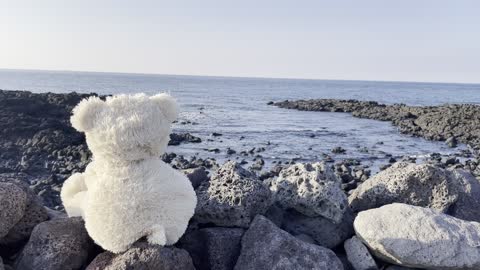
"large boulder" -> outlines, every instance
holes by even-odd
[[[420,165],[403,162],[398,162],[385,170],[380,172],[360,185],[348,198],[350,206],[354,211],[361,211],[396,202],[431,208],[445,213],[457,200],[458,194],[454,178],[451,172],[437,167],[433,165],[425,164]]]
[[[432,209],[398,203],[394,203],[377,208],[360,212],[353,223],[357,235],[370,249],[374,255],[386,261],[403,266],[438,270],[445,269],[480,269],[480,223],[464,221],[436,211]]]
[[[344,242],[344,247],[348,260],[352,266],[356,270],[377,270],[378,268],[375,261],[370,253],[368,249],[361,241],[358,237],[354,236],[353,237]]]
[[[93,247],[93,241],[89,238],[82,219],[78,217],[72,218],[59,219],[42,222],[35,227],[28,242],[20,254],[15,263],[17,270],[28,270],[47,269],[51,270],[78,269],[82,269],[86,264]]]
[[[334,252],[326,248],[312,244],[310,244],[298,239],[279,228],[265,217],[258,215],[253,221],[250,227],[245,233],[242,239],[242,248],[234,270],[279,269],[311,269],[334,270],[339,270],[343,269],[342,264]]]
[[[21,188],[16,185],[12,183],[0,183],[0,239],[7,235],[10,230],[18,223],[23,216],[26,208],[28,204],[28,200],[27,195]]]
[[[18,179],[14,180],[5,178],[0,178],[0,185],[6,183],[14,183],[17,187],[21,188],[26,195],[27,203],[20,220],[8,232],[3,238],[0,238],[0,248],[3,250],[12,251],[6,253],[11,253],[23,246],[30,236],[31,233],[36,225],[49,219],[48,214],[40,198],[23,182],[18,181]]]
[[[196,191],[198,201],[194,219],[200,223],[212,223],[218,226],[225,226],[248,227],[251,221],[256,215],[265,213],[271,204],[271,194],[268,188],[259,180],[255,174],[244,169],[237,162],[227,162],[214,174],[210,181],[201,184]]]
[[[344,215],[342,220],[338,224],[329,219],[320,216],[316,217],[309,217],[297,212],[296,210],[292,209],[285,211],[281,228],[293,235],[307,235],[313,239],[318,245],[329,248],[333,248],[339,245],[354,234],[353,223],[354,218],[351,210],[347,210]]]
[[[195,270],[188,252],[182,249],[171,247],[164,247],[156,245],[150,245],[144,242],[139,242],[134,244],[131,248],[124,252],[119,254],[115,254],[107,251],[98,255],[88,266],[85,270],[145,270],[149,269],[162,270]]]
[[[276,179],[272,179],[269,183],[270,189],[274,194],[276,202],[285,209],[291,208],[309,217],[316,217],[321,216],[331,220],[336,223],[340,223],[348,206],[346,194],[341,190],[340,182],[335,175],[332,169],[324,163],[317,163],[311,164],[308,163],[304,164],[296,164],[282,170]]]
[[[194,231],[185,235],[180,241],[179,246],[180,247],[188,251],[194,263],[196,270],[228,270],[233,268],[240,253],[241,244],[240,244],[244,231],[242,228],[235,228],[214,227],[210,228],[206,228]]]

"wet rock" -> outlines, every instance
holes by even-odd
[[[346,150],[339,146],[335,147],[330,151],[333,153],[338,154],[342,154],[346,153]]]
[[[195,214],[195,219],[201,223],[212,223],[218,226],[229,226],[248,227],[252,219],[258,214],[263,214],[270,206],[272,201],[269,189],[259,180],[255,174],[244,169],[236,162],[231,161],[224,164],[212,177],[210,181],[202,183],[196,190],[198,202]]]
[[[358,237],[354,236],[346,241],[345,240],[344,247],[345,251],[347,255],[348,260],[355,270],[373,270],[378,269],[375,261],[367,248],[361,241]]]
[[[183,170],[184,174],[188,177],[194,188],[195,190],[202,182],[210,180],[209,179],[209,178],[206,171],[204,167],[197,167],[199,168],[189,169]]]
[[[27,244],[16,261],[16,269],[26,270],[49,269],[49,270],[80,269],[86,264],[93,247],[93,243],[85,230],[84,223],[80,217],[75,218],[70,218],[47,221],[41,223],[35,227]]]
[[[457,147],[458,143],[456,137],[449,137],[445,142],[448,146],[452,148]]]
[[[180,133],[182,134],[175,133],[171,133],[170,136],[170,140],[168,143],[168,145],[179,145],[182,143],[201,143],[201,139],[192,135],[189,133]]]
[[[346,196],[340,187],[340,183],[331,169],[324,163],[319,163],[311,164],[308,163],[304,164],[296,164],[281,171],[278,178],[274,179],[269,183],[271,192],[273,192],[275,200],[285,209],[292,208],[305,215],[311,217],[322,216],[336,223],[341,221],[346,210],[347,204],[347,200]]]
[[[98,255],[88,266],[85,270],[145,270],[149,269],[162,270],[195,270],[192,260],[187,251],[172,247],[163,247],[156,245],[150,245],[144,242],[138,242],[125,252],[119,254],[115,254],[110,252],[105,252]]]
[[[319,245],[329,248],[333,248],[339,245],[354,234],[353,225],[353,215],[350,210],[346,211],[343,218],[339,223],[335,223],[331,220],[321,216],[313,217],[306,216],[292,209],[285,211],[281,228],[295,236],[303,234],[309,236]]]
[[[244,229],[238,228],[232,228],[214,227],[212,228],[206,228],[186,234],[180,241],[179,246],[180,247],[188,251],[197,270],[207,269],[214,270],[226,270],[233,269],[240,253],[241,246],[240,242],[244,232]]]
[[[383,205],[395,202],[399,202],[414,205],[428,207],[445,212],[455,203],[458,197],[458,193],[451,173],[447,171],[428,164],[417,165],[404,162],[400,162],[394,164],[389,168],[377,174],[361,184],[348,198],[350,206],[354,211],[359,211],[379,207]]]
[[[161,158],[162,158],[162,160],[166,163],[170,164],[173,160],[173,159],[177,157],[178,156],[174,153],[164,153]]]
[[[226,151],[226,152],[228,155],[232,155],[236,153],[236,151],[228,147]]]
[[[256,160],[249,169],[251,170],[258,171],[262,170],[263,167],[265,163],[263,159],[261,158],[260,158]]]
[[[249,228],[245,233],[242,239],[242,247],[241,252],[234,269],[236,270],[273,269],[311,269],[338,270],[343,269],[342,264],[333,251],[323,247],[307,243],[276,227],[273,223],[263,216],[258,215],[254,220]]]
[[[394,203],[377,208],[360,212],[354,222],[354,227],[357,235],[370,249],[374,255],[386,261],[403,266],[430,269],[480,269],[480,223],[466,221],[436,212],[435,210],[406,204]]]
[[[7,235],[10,230],[20,221],[24,214],[28,203],[27,195],[21,188],[16,185],[12,183],[0,183],[0,239]]]

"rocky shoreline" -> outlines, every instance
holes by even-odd
[[[438,106],[408,106],[404,104],[385,105],[372,101],[344,100],[329,99],[312,99],[308,100],[301,100],[291,101],[287,100],[279,102],[269,102],[268,104],[282,108],[309,111],[340,112],[351,113],[354,117],[365,118],[384,121],[389,121],[399,129],[401,133],[422,137],[431,140],[444,141],[454,148],[457,144],[457,141],[469,145],[476,151],[480,150],[480,106],[468,104],[449,104]]]
[[[432,154],[423,165],[408,157],[392,158],[376,175],[356,160],[336,161],[329,159],[314,163],[285,162],[263,171],[262,157],[255,151],[246,155],[258,155],[257,161],[247,168],[240,162],[230,161],[220,165],[212,158],[186,157],[167,152],[162,159],[187,175],[196,191],[198,204],[186,233],[174,247],[149,246],[142,238],[125,253],[115,254],[104,251],[93,243],[79,218],[66,218],[57,195],[63,182],[72,172],[83,171],[91,157],[82,135],[71,128],[69,122],[70,111],[81,99],[92,94],[36,94],[20,91],[0,91],[0,257],[0,269],[112,269],[195,269],[199,270],[288,269],[480,269],[480,188],[478,158],[474,156],[464,160]],[[287,108],[352,112],[359,116],[401,123],[412,121],[421,129],[408,134],[443,140],[452,133],[456,139],[477,149],[478,139],[476,129],[466,123],[479,120],[478,108],[462,105],[459,113],[445,114],[441,124],[452,123],[452,127],[440,129],[421,124],[440,117],[450,106],[411,109],[415,117],[399,118],[393,116],[395,110],[410,111],[402,105],[381,111],[383,105],[352,101],[322,101],[318,103],[301,101],[276,104]],[[188,133],[172,134],[170,144],[202,143],[202,139]]]

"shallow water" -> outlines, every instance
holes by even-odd
[[[225,152],[227,145],[238,152],[256,147],[265,147],[267,151],[260,153],[267,161],[296,159],[310,161],[322,159],[322,154],[328,154],[336,159],[351,158],[359,158],[369,165],[376,165],[386,162],[386,154],[420,156],[434,152],[445,154],[456,152],[460,149],[451,149],[441,142],[433,142],[400,134],[390,123],[373,120],[355,118],[346,113],[308,112],[282,109],[266,105],[267,101],[278,101],[286,99],[331,98],[371,100],[389,104],[396,103],[404,103],[410,105],[437,105],[445,103],[471,103],[480,104],[480,85],[466,84],[413,83],[391,82],[341,81],[240,78],[180,76],[75,72],[49,72],[0,70],[0,89],[17,90],[28,90],[34,92],[96,92],[102,94],[145,92],[151,94],[167,90],[178,99],[182,110],[180,121],[185,120],[194,121],[196,125],[186,125],[176,124],[174,128],[175,132],[189,132],[202,138],[203,144],[183,144],[179,146],[170,146],[168,150],[189,156],[214,157],[220,160],[229,158]],[[347,150],[346,154],[332,154],[331,149],[339,145]],[[206,148],[218,148],[222,151],[218,154],[205,151]],[[209,136],[213,131],[224,135],[216,137]],[[363,151],[364,146],[369,152]]]

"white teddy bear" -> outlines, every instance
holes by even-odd
[[[71,119],[72,126],[79,131],[85,133],[87,144],[93,155],[92,162],[88,164],[84,173],[76,173],[66,180],[61,191],[61,199],[69,216],[83,216],[87,230],[92,239],[104,249],[117,253],[124,251],[137,240],[145,236],[150,244],[172,245],[183,235],[194,212],[197,200],[195,192],[188,178],[165,163],[160,158],[167,145],[171,131],[170,125],[177,118],[178,108],[176,102],[170,95],[164,93],[149,97],[145,94],[109,96],[103,101],[97,97],[90,97],[81,101],[74,109]]]

